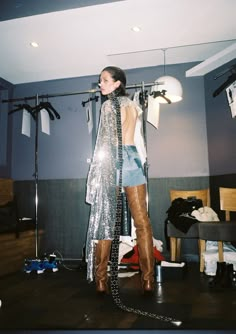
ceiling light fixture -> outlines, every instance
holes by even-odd
[[[30,45],[35,48],[37,48],[39,46],[37,42],[31,42]]]
[[[140,30],[140,27],[136,26],[134,26],[130,29],[132,29],[132,31],[136,32],[140,32],[141,28]]]
[[[172,103],[177,102],[182,100],[182,95],[183,93],[181,83],[175,78],[171,76],[167,76],[165,72],[165,64],[166,66],[165,53],[166,49],[163,49],[164,57],[164,76],[160,77],[156,80],[155,81],[156,84],[151,88],[151,95],[158,100],[159,103]]]

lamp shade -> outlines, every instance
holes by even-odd
[[[177,79],[171,76],[163,76],[155,80],[156,85],[152,86],[151,90],[157,92],[157,91],[161,93],[162,94],[160,95],[155,98],[157,99],[159,103],[168,103],[161,95],[165,95],[164,96],[172,102],[170,103],[181,101],[183,92],[181,84]]]

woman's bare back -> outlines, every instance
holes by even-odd
[[[130,105],[129,106],[123,107],[121,107],[121,113],[122,133],[122,144],[125,145],[134,145],[134,134],[136,125],[137,117],[137,111],[135,107]]]

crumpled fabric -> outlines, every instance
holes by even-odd
[[[118,145],[116,119],[116,114],[109,99],[102,104],[100,119],[95,147],[92,162],[89,171],[87,180],[86,201],[91,205],[89,222],[87,234],[86,247],[87,275],[87,280],[91,282],[94,278],[94,266],[96,242],[103,239],[112,240],[114,236],[114,230],[116,219],[116,185],[117,155]],[[137,138],[137,149],[142,157],[143,162],[146,158],[141,119],[142,109],[138,106],[126,96],[120,96],[118,99],[121,107],[126,107],[132,105],[138,110],[138,119],[135,131],[135,138]]]
[[[199,210],[194,210],[191,214],[199,221],[203,221],[201,222],[208,221],[216,221],[214,222],[220,221],[218,216],[216,212],[210,207],[205,206],[198,209]],[[206,240],[206,251],[210,250],[216,246],[218,250],[218,245],[217,241]]]
[[[205,206],[195,210],[193,210],[191,214],[193,216],[199,221],[219,221],[218,215],[216,213],[212,208]]]

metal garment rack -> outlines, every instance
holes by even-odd
[[[22,98],[16,98],[3,100],[0,102],[5,103],[16,102],[30,100],[35,100],[38,96],[38,99],[43,99],[54,98],[58,97],[69,96],[85,94],[90,94],[99,92],[100,94],[100,89],[91,89],[89,90],[73,92],[66,92],[62,93],[50,94],[36,95]],[[134,84],[126,86],[126,89],[129,89],[142,88],[143,91],[145,87],[149,87],[157,85],[159,85],[162,83],[154,82],[150,83],[146,83],[146,85],[144,82],[137,84]]]
[[[35,171],[34,175],[35,179],[34,178],[35,184],[35,218],[34,216],[35,222],[35,255],[38,259],[38,113],[36,113],[35,124],[36,124],[35,137]],[[91,94],[100,93],[100,89],[92,89],[88,90],[75,92],[69,92],[54,94],[49,94],[37,95],[21,98],[17,98],[2,100],[1,103],[11,103],[15,102],[24,101],[34,100],[37,106],[39,99],[46,99],[59,97],[86,94]],[[126,86],[126,89],[134,89],[141,88],[142,98],[142,102],[141,104],[144,115],[143,120],[143,130],[145,145],[147,150],[146,126],[146,113],[145,115],[146,106],[145,95],[146,97],[145,87],[149,87],[160,84],[156,82],[150,83],[145,83],[143,82],[138,84],[134,84]],[[146,160],[145,169],[145,173],[147,180],[147,189],[148,187],[148,163]]]

